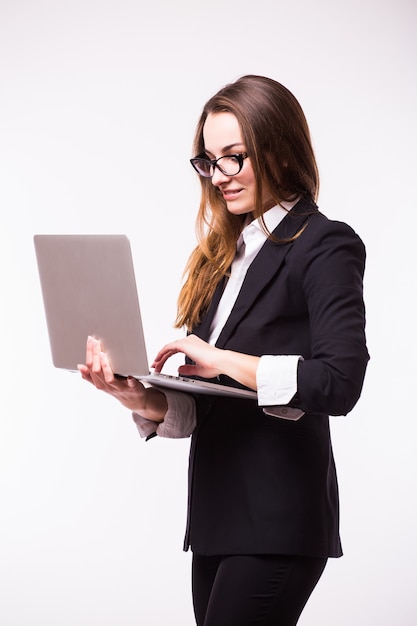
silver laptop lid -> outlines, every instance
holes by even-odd
[[[147,358],[138,300],[136,283],[129,241],[125,235],[34,235],[34,241],[53,363],[55,367],[75,371],[78,363],[85,363],[86,336],[90,335],[100,338],[104,350],[108,353],[114,371],[119,374],[141,377],[149,373],[149,363]]]

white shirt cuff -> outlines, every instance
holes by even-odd
[[[297,392],[297,374],[298,362],[303,358],[298,355],[262,355],[258,365],[256,376],[257,382],[258,403],[263,409],[265,413],[285,419],[296,420],[300,418],[304,413],[302,410],[286,406],[291,400]]]
[[[141,437],[147,438],[155,434],[162,437],[176,439],[190,437],[196,426],[196,412],[194,399],[191,395],[173,391],[164,390],[168,405],[168,409],[165,415],[164,421],[159,423],[146,419],[139,414],[134,412],[132,416]]]

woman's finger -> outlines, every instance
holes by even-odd
[[[86,359],[85,363],[88,368],[91,368],[93,363],[93,338],[90,336],[88,336],[86,344]]]
[[[95,373],[101,373],[101,346],[100,342],[96,339],[92,338],[92,371]]]
[[[100,352],[100,363],[105,382],[108,384],[114,383],[115,379],[114,373],[111,367],[107,354],[101,351]]]

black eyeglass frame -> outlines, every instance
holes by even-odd
[[[224,155],[216,159],[211,160],[206,157],[202,156],[198,156],[189,160],[191,164],[197,173],[201,176],[205,178],[213,178],[216,166],[222,174],[226,176],[235,176],[240,173],[243,167],[244,161],[249,156],[247,152],[240,153]],[[238,161],[239,168],[237,172],[233,174],[228,174],[221,166],[218,162],[224,158],[234,158]],[[198,169],[195,163],[198,161],[203,161],[211,166],[213,169],[211,174],[202,174]]]

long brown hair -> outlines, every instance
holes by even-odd
[[[276,203],[302,197],[315,201],[318,195],[319,177],[308,125],[300,104],[290,91],[278,82],[262,76],[247,75],[224,87],[206,103],[197,125],[194,141],[194,154],[204,153],[203,128],[208,115],[217,112],[229,112],[235,115],[238,121],[255,176],[256,184],[256,193],[253,217],[262,219],[265,208],[262,201],[265,187]],[[190,256],[185,269],[185,280],[179,295],[176,327],[186,326],[189,331],[199,323],[211,300],[218,282],[227,274],[236,251],[236,242],[242,229],[246,216],[230,214],[220,190],[212,184],[211,179],[200,177],[202,192],[200,205],[196,221],[198,244]]]

